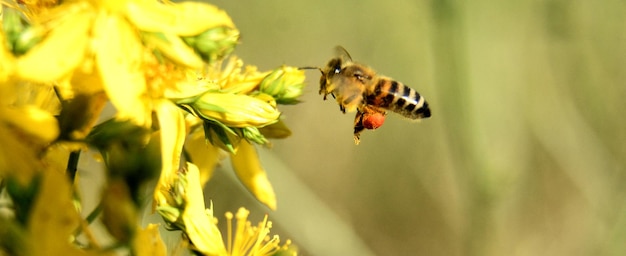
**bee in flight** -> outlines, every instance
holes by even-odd
[[[325,68],[307,67],[303,69],[317,69],[321,71],[320,86],[319,94],[323,95],[324,100],[330,95],[337,100],[340,110],[344,113],[356,110],[354,125],[354,139],[356,145],[360,143],[360,133],[366,129],[375,129],[383,125],[388,110],[399,114],[410,119],[429,118],[431,114],[428,104],[418,92],[402,83],[385,76],[377,75],[375,71],[361,64],[354,62],[346,50],[342,47],[337,47],[338,56],[330,60]]]

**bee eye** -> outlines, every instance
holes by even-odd
[[[339,68],[335,68],[334,71],[335,74],[339,74],[341,71],[341,69]]]

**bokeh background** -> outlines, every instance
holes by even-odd
[[[284,118],[294,134],[288,139],[274,141],[272,149],[260,149],[261,156],[278,196],[278,209],[275,213],[258,204],[234,179],[227,162],[205,189],[217,212],[235,211],[240,206],[253,208],[252,222],[261,220],[263,214],[268,213],[282,239],[291,238],[304,255],[626,255],[626,42],[626,2],[619,0],[587,1],[561,0],[494,1],[484,0],[316,1],[292,1],[216,0],[210,2],[229,12],[242,34],[242,43],[235,52],[247,62],[267,71],[283,64],[295,66],[323,66],[333,55],[333,48],[339,44],[349,50],[353,58],[416,89],[430,102],[433,118],[415,123],[391,114],[381,129],[363,133],[361,145],[355,146],[352,140],[353,113],[343,115],[334,101],[323,101],[318,92],[319,71],[307,72],[308,85],[301,104],[284,108]]]

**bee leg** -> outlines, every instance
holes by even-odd
[[[360,134],[365,128],[363,125],[363,112],[362,112],[359,110],[357,110],[354,123],[354,139],[355,145],[358,145],[360,142]]]
[[[328,93],[325,92],[325,90],[320,89],[319,94],[323,95],[323,100],[326,100],[327,98]]]
[[[345,106],[343,104],[339,104],[340,110],[341,112],[345,114],[346,113]]]
[[[332,93],[326,93],[322,91],[320,91],[320,94],[324,93],[322,94],[324,94],[323,99],[323,100],[327,100],[327,95],[331,94],[330,95],[334,98],[332,99],[335,99],[335,95]]]

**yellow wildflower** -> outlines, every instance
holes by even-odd
[[[229,150],[234,168],[240,180],[260,201],[272,209],[276,209],[276,197],[252,143],[268,144],[266,137],[287,137],[290,132],[280,120],[277,104],[295,104],[302,91],[303,72],[291,67],[283,67],[271,72],[262,72],[234,57],[223,67],[222,58],[232,52],[239,39],[239,32],[226,13],[211,5],[195,2],[174,3],[154,0],[76,1],[32,0],[15,2],[10,6],[25,13],[30,24],[24,25],[20,15],[6,16],[13,19],[8,31],[0,31],[0,137],[6,138],[5,145],[0,151],[0,170],[19,170],[18,180],[27,185],[44,165],[40,155],[58,140],[82,141],[99,149],[109,170],[108,185],[102,200],[102,222],[112,235],[122,243],[148,241],[156,245],[155,253],[164,253],[154,225],[145,231],[137,230],[136,223],[138,193],[141,182],[160,170],[160,178],[154,193],[154,204],[168,223],[184,232],[194,251],[209,255],[264,255],[287,248],[278,246],[280,240],[268,236],[271,223],[266,219],[256,227],[250,227],[245,209],[237,213],[237,232],[227,235],[235,239],[226,249],[211,208],[206,209],[201,188],[224,153],[220,149]],[[35,92],[49,92],[57,106],[20,102],[19,88],[36,88]],[[92,129],[107,100],[117,109],[117,117]],[[202,174],[197,166],[188,162],[184,171],[180,171],[181,153],[184,145],[195,151],[188,156],[202,168]],[[75,226],[76,213],[59,212]],[[67,210],[67,197],[50,202]],[[186,126],[185,114],[196,117],[195,125]],[[33,231],[49,223],[33,222]],[[56,243],[61,252],[67,252],[66,243]],[[202,70],[206,72],[199,78],[189,70]],[[49,180],[44,183],[45,191],[51,190]],[[32,214],[45,214],[37,207]],[[41,235],[48,236],[52,226],[46,226],[49,230]],[[145,248],[134,252],[151,253]],[[70,227],[64,226],[61,231],[67,233]],[[68,190],[67,183],[60,188]],[[205,136],[196,136],[203,131]]]
[[[194,250],[206,255],[226,255],[226,250],[220,232],[216,225],[211,209],[205,210],[204,199],[201,185],[199,179],[199,171],[197,167],[191,163],[187,163],[187,169],[182,171],[167,184],[161,187],[158,192],[164,200],[157,208],[166,221],[174,228],[183,230],[193,246]]]
[[[241,138],[260,144],[267,144],[266,134],[273,138],[284,138],[291,133],[284,124],[273,125],[279,121],[280,112],[276,109],[276,104],[292,104],[298,102],[297,98],[302,92],[304,73],[296,68],[284,66],[270,72],[259,72],[255,66],[244,66],[241,60],[233,56],[226,62],[217,63],[210,65],[203,76],[197,79],[205,84],[206,91],[184,97],[176,97],[177,104],[183,106],[191,113],[203,119],[205,124],[205,137],[227,151],[234,152]],[[260,129],[269,125],[272,125],[272,129]]]
[[[187,142],[196,150],[200,149],[205,155],[191,153],[191,161],[206,164],[201,164],[204,182],[211,174],[211,170],[219,159],[218,155],[212,147],[218,147],[230,153],[233,166],[240,180],[257,199],[272,209],[276,209],[276,200],[274,192],[265,172],[260,163],[256,151],[251,143],[265,145],[269,143],[266,137],[271,138],[285,138],[291,133],[284,123],[279,120],[280,114],[276,107],[278,103],[295,103],[302,90],[304,73],[296,68],[284,66],[270,72],[259,72],[255,66],[244,66],[243,61],[233,56],[227,61],[211,64],[205,74],[197,80],[205,85],[206,91],[199,93],[176,98],[176,103],[201,120],[202,128],[192,127],[192,139]],[[205,139],[213,145],[206,145],[197,134],[203,131]]]
[[[211,5],[195,2],[185,2],[176,4],[142,0],[122,0],[118,1],[76,1],[64,2],[58,6],[33,18],[33,24],[22,33],[38,31],[42,41],[31,47],[26,47],[25,54],[17,59],[17,74],[19,78],[40,83],[62,82],[71,77],[70,91],[83,92],[86,86],[91,93],[99,89],[104,91],[118,111],[118,117],[131,120],[140,125],[151,126],[152,98],[162,98],[164,86],[149,84],[149,70],[156,68],[150,65],[155,57],[152,53],[164,57],[176,64],[188,68],[201,68],[203,61],[211,61],[230,52],[238,39],[238,32],[227,14]],[[220,41],[219,36],[230,40],[217,48],[206,49],[205,45],[215,42],[204,42],[208,40]],[[72,79],[76,75],[80,77],[97,77],[100,79]],[[194,46],[184,42],[184,39],[194,38]],[[18,31],[15,37],[19,39],[25,36]],[[68,91],[65,84],[63,92]]]
[[[205,210],[204,198],[199,180],[199,171],[195,165],[188,163],[187,169],[179,172],[176,178],[167,186],[163,187],[160,191],[167,199],[166,204],[162,205],[158,209],[170,227],[181,230],[186,234],[185,238],[189,239],[192,250],[204,255],[272,255],[278,252],[285,252],[292,256],[296,253],[289,248],[291,242],[289,240],[281,246],[278,236],[269,237],[269,233],[272,223],[267,220],[267,214],[264,220],[256,226],[252,226],[247,219],[249,211],[241,207],[236,215],[237,223],[233,231],[233,213],[226,213],[227,227],[226,244],[223,240],[211,207]]]

